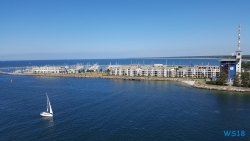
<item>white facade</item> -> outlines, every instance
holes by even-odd
[[[44,66],[38,67],[40,66],[34,66],[36,67],[32,67],[30,71],[33,73],[63,73],[67,72],[66,66]]]
[[[218,66],[196,66],[192,67],[185,67],[181,68],[178,70],[177,71],[177,77],[186,77],[201,78],[205,77],[208,78],[219,77],[220,73],[220,67]]]
[[[26,72],[33,73],[77,73],[78,71],[79,70],[84,68],[82,64],[75,64],[77,65],[67,66],[68,65],[64,66],[47,66],[49,65],[43,66],[38,66],[28,67]]]
[[[175,69],[172,67],[168,67],[161,65],[163,66],[156,65],[158,66],[138,65],[128,65],[124,66],[120,65],[112,65],[114,66],[110,66],[106,67],[110,70],[110,74],[112,75],[129,76],[147,76],[164,77],[174,77],[175,75]]]
[[[164,77],[185,77],[202,78],[206,77],[209,78],[218,77],[220,73],[220,67],[218,66],[203,66],[185,67],[179,68],[176,66],[165,66],[161,64],[156,64],[158,65],[127,65],[121,66],[123,65],[115,65],[106,67],[110,70],[110,75],[130,76],[145,76]]]

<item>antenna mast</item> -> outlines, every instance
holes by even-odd
[[[239,24],[238,35],[238,51],[240,51],[240,38],[241,28],[241,24]]]

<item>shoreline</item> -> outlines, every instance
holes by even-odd
[[[6,73],[2,73],[0,74],[15,75],[36,76],[39,76],[44,77],[42,76],[49,77],[64,77],[83,78],[93,78],[112,79],[120,79],[124,80],[141,81],[172,81],[181,82],[190,86],[194,88],[212,90],[226,91],[239,92],[250,92],[250,88],[239,87],[229,86],[211,85],[209,85],[204,82],[203,83],[203,79],[181,78],[160,77],[146,77],[148,76],[140,77],[122,76],[112,75],[108,75],[105,73],[87,72],[89,73],[85,73],[67,74],[55,74],[51,73],[45,74],[47,73],[28,74],[22,74]]]

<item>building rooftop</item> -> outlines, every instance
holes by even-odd
[[[236,61],[236,59],[223,59],[220,61]]]

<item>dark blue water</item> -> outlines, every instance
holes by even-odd
[[[152,141],[172,141],[191,140],[196,141],[227,140],[250,140],[250,95],[247,93],[239,93],[212,91],[192,88],[184,84],[173,82],[151,81],[132,81],[105,79],[69,78],[45,77],[4,75],[0,75],[0,140],[71,140],[102,141],[119,140],[126,141],[131,140]],[[41,118],[39,113],[46,110],[46,91],[48,93],[54,113],[54,118]],[[223,131],[225,130],[245,130],[245,137],[225,137]],[[9,83],[11,78],[14,83]]]
[[[93,64],[97,63],[100,65],[119,64],[158,64],[177,65],[219,65],[219,60],[213,59],[148,59],[144,58],[146,59],[94,59],[74,60],[35,60],[15,61],[0,61],[0,68],[3,67],[14,67],[31,66],[35,66],[54,65],[74,65],[78,63],[81,63],[85,65],[88,64]]]

